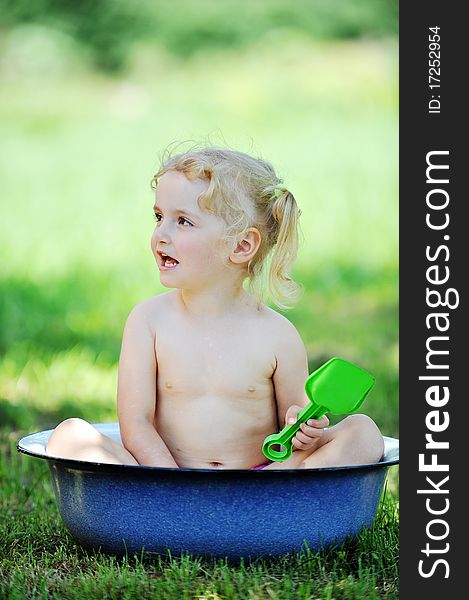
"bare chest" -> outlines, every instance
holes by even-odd
[[[270,396],[272,388],[272,377],[275,367],[275,355],[263,341],[232,330],[225,334],[211,331],[201,332],[179,331],[177,336],[172,332],[162,332],[158,337],[156,352],[158,368],[158,390],[160,394],[182,394],[190,397],[199,396],[228,396],[232,398],[246,397],[255,398]]]

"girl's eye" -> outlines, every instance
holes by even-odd
[[[153,217],[156,222],[160,222],[162,218],[162,216],[160,214],[156,213],[155,212]]]
[[[193,224],[190,221],[183,217],[179,217],[178,222],[178,224],[186,226],[191,226],[192,228]]]

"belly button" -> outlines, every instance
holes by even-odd
[[[254,386],[250,386],[248,389],[249,392],[255,392],[255,388]]]
[[[167,389],[171,389],[173,387],[172,383],[168,382],[166,382],[165,386]]]

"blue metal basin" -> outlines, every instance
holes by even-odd
[[[99,548],[106,552],[118,554],[139,552],[165,554],[168,547],[175,556],[186,553],[224,557],[234,560],[281,555],[302,549],[305,541],[310,549],[319,549],[344,540],[347,536],[357,534],[364,525],[370,526],[376,513],[388,467],[399,463],[399,440],[385,436],[385,454],[381,462],[356,466],[302,470],[219,470],[162,468],[104,464],[48,457],[45,452],[45,446],[52,429],[23,437],[18,444],[18,450],[26,454],[47,460],[60,513],[65,524],[74,538],[83,546]],[[118,423],[94,424],[98,430],[116,440],[120,440]]]

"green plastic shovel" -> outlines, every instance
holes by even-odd
[[[272,461],[283,462],[291,456],[293,450],[292,440],[302,423],[310,419],[318,419],[328,412],[335,414],[347,414],[355,411],[362,403],[373,386],[375,381],[374,377],[364,370],[353,364],[340,358],[334,357],[328,361],[310,375],[305,383],[305,390],[310,402],[297,416],[297,421],[293,424],[285,426],[279,433],[270,435],[264,439],[262,450],[267,459]],[[281,446],[275,450],[274,446]]]

